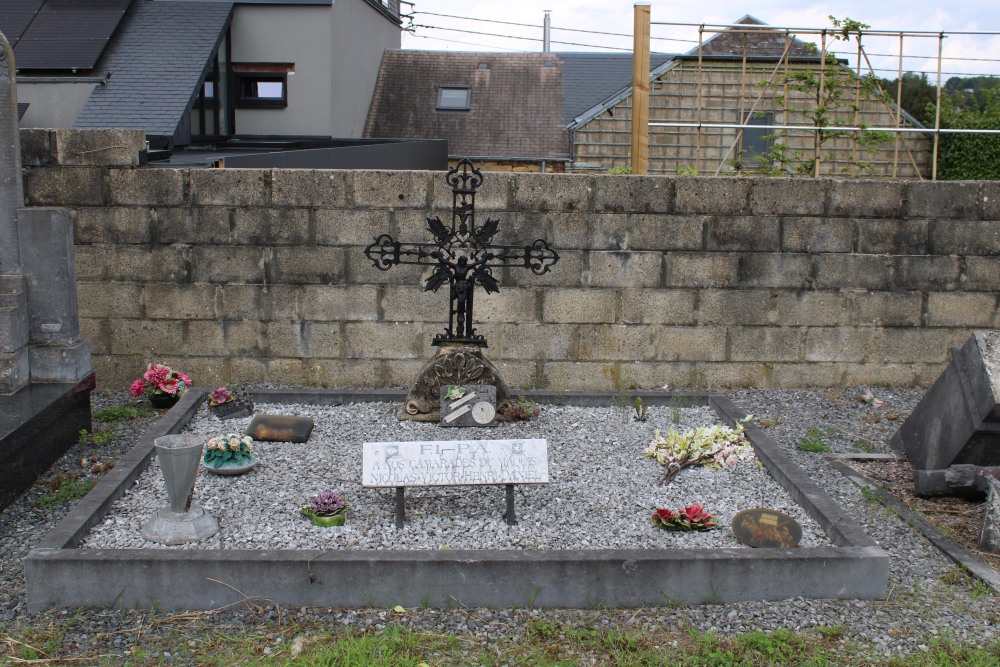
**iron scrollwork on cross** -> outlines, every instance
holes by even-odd
[[[364,251],[376,268],[385,271],[398,264],[437,265],[425,283],[424,290],[436,292],[446,283],[450,285],[450,307],[449,324],[445,332],[434,337],[432,345],[469,345],[488,347],[485,338],[477,333],[473,325],[474,285],[479,285],[488,293],[499,293],[499,283],[491,269],[504,266],[529,268],[536,275],[546,274],[560,257],[545,240],[539,239],[526,246],[490,245],[499,227],[499,220],[489,218],[477,228],[475,213],[475,195],[483,180],[482,173],[467,159],[463,159],[445,175],[453,193],[452,218],[450,228],[437,217],[427,219],[428,227],[435,241],[426,243],[402,243],[386,233],[379,236]]]

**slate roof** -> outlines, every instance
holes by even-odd
[[[729,28],[724,31],[717,33],[703,43],[701,51],[703,57],[743,57],[745,37],[747,57],[781,58],[786,46],[786,39],[784,30],[768,31],[764,30],[747,32]],[[804,42],[792,36],[792,45],[789,51],[789,56],[794,59],[803,59],[819,61],[819,54]],[[750,15],[744,15],[736,24],[766,26],[764,22]],[[696,47],[685,54],[685,57],[697,57],[698,49]]]
[[[555,54],[563,63],[563,123],[569,125],[577,117],[616,94],[624,88],[630,87],[632,78],[632,53],[619,53],[560,52]],[[673,54],[657,53],[650,53],[651,71],[674,58]]]
[[[484,158],[568,159],[568,136],[563,125],[562,79],[563,62],[551,54],[470,53],[404,50],[389,50],[384,53],[363,136],[377,138],[444,138],[448,140],[450,155]],[[439,86],[470,86],[470,110],[436,110]]]
[[[110,77],[105,84],[96,86],[74,123],[74,128],[95,128],[108,127],[144,130],[149,137],[173,138],[186,121],[202,76],[210,65],[210,60],[231,21],[233,2],[154,2],[139,0],[133,3],[120,28],[98,65],[98,73]]]

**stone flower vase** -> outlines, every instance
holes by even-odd
[[[193,490],[202,454],[203,443],[201,437],[189,435],[167,435],[155,439],[154,446],[165,481],[170,507],[158,510],[143,527],[143,536],[147,539],[161,544],[174,545],[200,541],[219,532],[218,522],[202,508],[192,505]]]

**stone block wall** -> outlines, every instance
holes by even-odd
[[[476,294],[477,327],[489,340],[488,353],[513,385],[562,389],[683,386],[929,385],[972,329],[998,327],[997,288],[1000,284],[1000,183],[770,179],[487,173],[476,203],[479,217],[500,219],[496,243],[520,245],[545,237],[560,254],[559,263],[544,277],[523,269],[503,269],[500,294]],[[435,349],[429,342],[447,321],[448,292],[427,293],[420,286],[430,271],[411,265],[380,272],[365,258],[363,248],[382,232],[404,241],[427,241],[426,216],[450,218],[451,193],[441,173],[409,172],[140,168],[120,155],[98,165],[92,157],[130,140],[137,152],[141,136],[94,131],[86,161],[56,150],[72,142],[60,132],[24,130],[26,205],[69,207],[76,225],[76,258],[81,324],[102,386],[125,386],[155,359],[190,373],[199,385],[269,381],[321,386],[405,386]]]

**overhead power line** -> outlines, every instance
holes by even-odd
[[[519,36],[468,30],[427,25],[423,24],[413,24],[411,28],[421,28],[434,30],[438,30],[485,36],[536,42],[542,42],[541,38]],[[551,40],[551,43],[558,44],[576,46],[582,46],[590,48],[604,49],[627,52],[632,52],[631,48],[616,47],[565,41]]]

